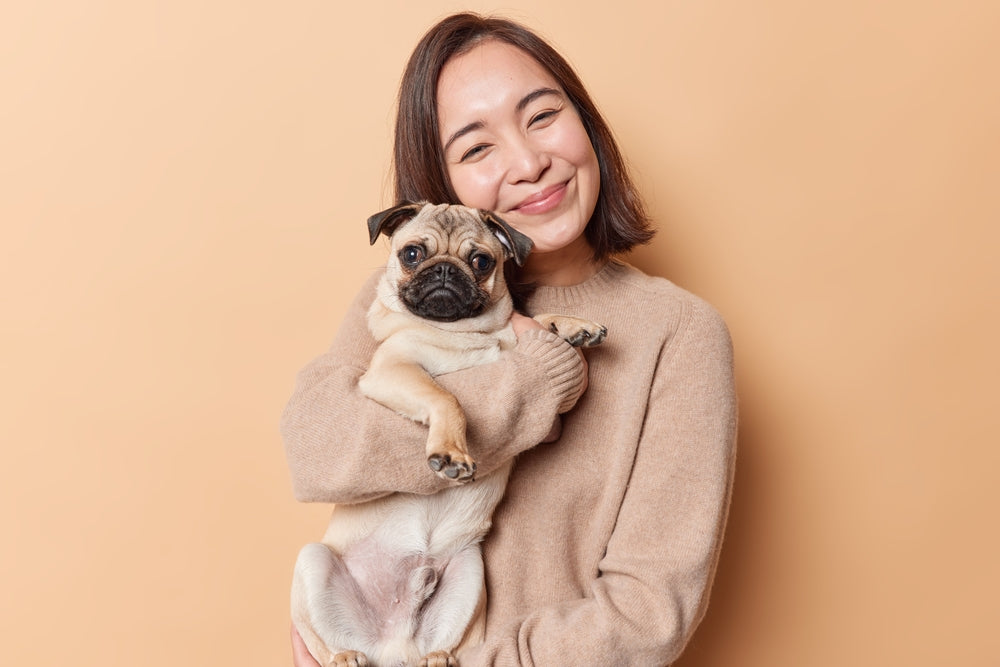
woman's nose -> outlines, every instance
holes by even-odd
[[[509,182],[513,184],[524,182],[535,182],[539,180],[551,164],[551,159],[547,153],[534,146],[528,141],[521,141],[512,145],[509,154],[509,163],[507,173]]]

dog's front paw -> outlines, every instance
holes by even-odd
[[[561,337],[575,347],[591,347],[601,344],[606,337],[608,332],[607,327],[596,322],[570,316],[546,314],[534,318],[551,331]]]
[[[346,651],[342,651],[334,655],[333,659],[331,663],[331,667],[368,667],[370,664],[365,654],[357,651],[350,650]]]
[[[473,481],[476,470],[476,464],[472,459],[466,456],[458,455],[454,456],[446,453],[434,453],[429,456],[427,461],[430,468],[441,477],[453,482],[466,483]]]
[[[434,651],[421,659],[418,667],[460,667],[458,662],[448,651]]]
[[[607,336],[607,327],[589,321],[586,326],[582,326],[569,334],[562,334],[565,340],[575,347],[592,347],[601,344]]]

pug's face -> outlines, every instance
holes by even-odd
[[[387,267],[386,278],[393,287],[400,302],[410,312],[419,317],[438,322],[449,322],[478,317],[494,308],[498,302],[509,299],[503,275],[503,264],[509,258],[521,264],[530,250],[531,241],[491,213],[456,205],[434,205],[421,203],[401,205],[375,215],[368,220],[371,243],[382,233],[391,237],[391,254]]]

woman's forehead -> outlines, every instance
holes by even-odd
[[[465,122],[484,112],[500,108],[516,109],[518,104],[528,96],[542,89],[562,95],[562,88],[553,76],[531,55],[515,46],[495,40],[489,40],[476,45],[470,50],[449,60],[442,69],[437,88],[438,113],[442,126]]]

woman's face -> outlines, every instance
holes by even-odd
[[[533,58],[514,46],[496,40],[487,40],[447,62],[439,77],[437,97],[439,127],[448,173],[457,196],[465,206],[492,210],[535,242],[534,255],[587,245],[583,232],[594,211],[600,187],[600,175],[597,157],[577,111],[554,78]]]

